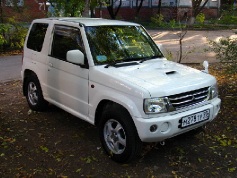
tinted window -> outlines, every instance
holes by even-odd
[[[45,36],[48,26],[48,24],[42,23],[36,23],[32,26],[28,39],[27,44],[27,48],[40,52],[42,49],[43,44]]]
[[[69,50],[73,50],[78,49],[81,51],[83,51],[83,45],[79,29],[71,27],[56,25],[54,31],[52,47],[51,56],[62,60],[66,60],[66,55]]]

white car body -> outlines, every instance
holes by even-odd
[[[150,98],[167,97],[216,85],[216,79],[209,74],[186,66],[169,61],[164,58],[157,58],[145,61],[136,65],[130,65],[122,67],[116,67],[110,66],[105,69],[105,65],[97,65],[94,63],[87,37],[83,26],[123,25],[132,26],[140,26],[137,24],[125,22],[101,19],[67,18],[56,19],[41,19],[35,20],[31,23],[47,23],[48,25],[42,48],[40,52],[29,49],[25,43],[22,70],[22,74],[23,84],[29,71],[34,72],[40,83],[44,99],[53,104],[78,117],[92,124],[97,124],[96,115],[98,107],[102,101],[109,101],[114,102],[124,107],[129,113],[134,123],[140,139],[144,142],[150,142],[161,141],[174,136],[202,126],[216,117],[219,110],[221,101],[218,97],[203,101],[203,102],[169,112],[150,114],[144,113],[144,100]],[[52,34],[55,24],[74,27],[80,30],[85,49],[86,57],[88,61],[88,68],[84,68],[65,61],[61,61],[56,59],[50,55],[51,47],[53,39]],[[198,122],[194,121],[189,127],[179,128],[180,120],[185,117],[201,112],[208,110],[209,114],[208,120]]]

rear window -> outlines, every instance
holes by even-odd
[[[40,52],[42,49],[43,44],[45,36],[48,26],[48,24],[46,23],[36,23],[32,26],[28,39],[27,44],[27,48],[32,49],[32,50]]]

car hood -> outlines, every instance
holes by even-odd
[[[125,92],[126,88],[120,89],[120,86],[128,86],[135,89],[140,88],[141,90],[145,90],[149,93],[150,97],[155,97],[166,96],[180,93],[193,90],[212,85],[216,84],[215,78],[210,75],[198,70],[191,68],[190,67],[162,59],[157,59],[155,60],[145,61],[142,63],[137,63],[137,65],[127,63],[126,65],[117,67],[115,66],[110,66],[107,68],[102,67],[100,70],[105,76],[102,78],[110,78],[110,80],[106,80],[102,85],[108,85],[118,90],[122,90]],[[116,84],[119,83],[119,85]]]

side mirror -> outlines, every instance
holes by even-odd
[[[208,69],[209,65],[208,61],[204,61],[203,64],[204,69],[203,72],[208,73],[209,73]]]
[[[79,50],[71,50],[67,52],[66,57],[67,61],[75,64],[84,65],[84,54]]]

